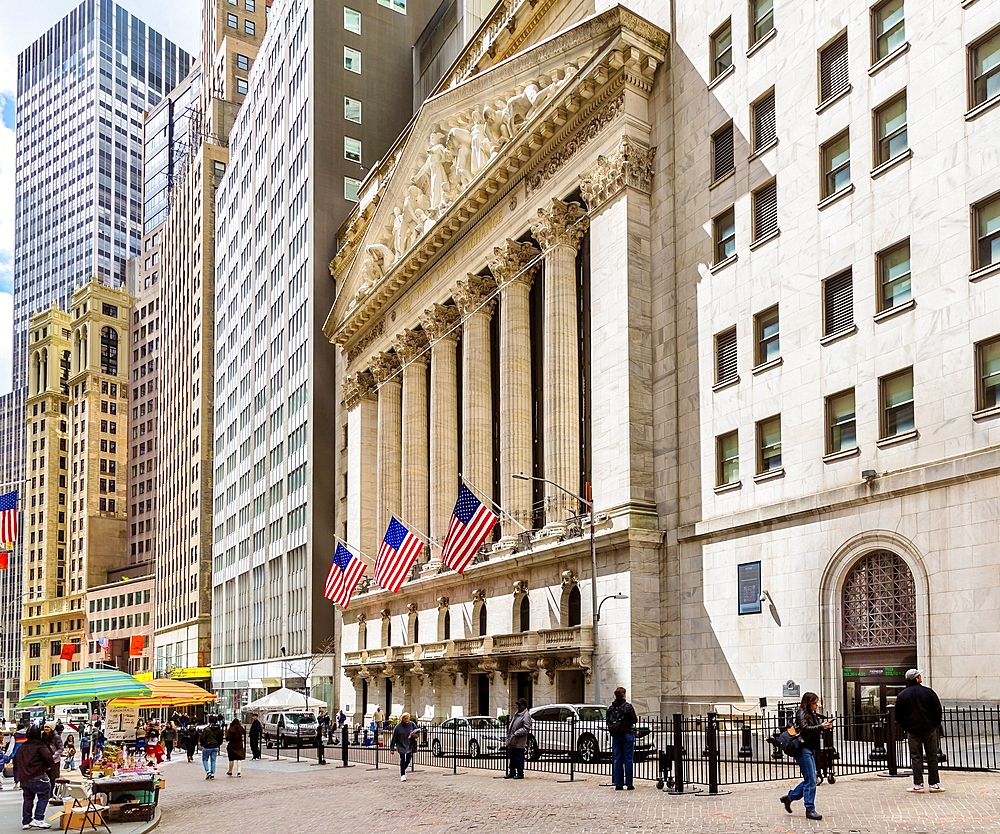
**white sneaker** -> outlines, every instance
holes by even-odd
[[[30,828],[37,829],[48,829],[52,828],[52,824],[47,821],[43,820],[33,820],[29,825]]]
[[[401,782],[405,782],[406,781],[406,777],[405,775],[401,775],[400,780]]]
[[[939,784],[933,784],[929,786],[929,792],[943,792],[946,790]]]
[[[913,785],[907,788],[907,792],[922,793],[924,792],[924,787],[923,783],[918,785]]]

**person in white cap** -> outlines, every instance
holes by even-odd
[[[923,670],[911,669],[906,672],[907,685],[898,695],[896,701],[896,721],[907,734],[911,758],[913,784],[907,791],[917,793],[924,792],[923,765],[926,758],[930,792],[941,792],[945,789],[940,786],[938,767],[939,735],[942,718],[942,708],[939,698],[931,688],[922,685]]]

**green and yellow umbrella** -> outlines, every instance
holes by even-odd
[[[134,677],[118,670],[94,668],[87,668],[63,673],[40,684],[20,700],[16,706],[18,710],[38,705],[52,706],[64,704],[82,704],[97,701],[107,701],[117,698],[137,697],[150,695],[150,689]]]

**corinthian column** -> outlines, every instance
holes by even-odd
[[[427,391],[427,336],[422,332],[407,329],[395,339],[396,351],[403,363],[402,376],[402,517],[406,523],[414,526],[421,537],[426,536],[428,529],[428,493],[429,477]]]
[[[539,209],[531,232],[545,250],[543,372],[543,407],[545,477],[574,493],[580,491],[580,387],[576,276],[576,254],[582,237],[587,228],[587,212],[578,202],[566,203],[553,198],[548,207]],[[578,503],[552,485],[546,485],[546,527],[560,527],[565,525],[567,510],[574,514],[579,512]]]
[[[493,278],[470,274],[458,281],[453,291],[453,298],[464,316],[463,327],[462,475],[477,489],[485,492],[486,497],[493,499],[493,416],[490,321],[495,305],[493,298],[497,286]]]
[[[530,482],[512,479],[514,473],[532,474],[532,421],[531,356],[529,310],[529,292],[537,267],[525,268],[540,253],[532,244],[508,240],[501,246],[495,248],[489,263],[491,271],[501,289],[500,356],[501,413],[500,422],[501,506],[525,528],[532,527],[532,491]],[[508,519],[502,527],[504,537],[516,535],[522,528]]]
[[[424,330],[432,341],[430,379],[430,537],[443,543],[457,497],[458,467],[458,424],[456,349],[460,313],[456,307],[435,304],[433,308],[426,311],[421,321]],[[441,546],[431,546],[431,563],[440,563]]]
[[[378,504],[376,494],[378,450],[378,403],[374,378],[370,372],[362,371],[346,378],[343,385],[345,405],[348,410],[347,440],[348,456],[347,501],[347,541],[368,554],[374,554],[380,532],[377,528]]]
[[[381,353],[370,362],[370,369],[378,387],[377,430],[377,473],[375,518],[377,534],[380,538],[388,525],[390,513],[401,513],[401,379],[399,374],[400,364],[398,356],[388,353]]]

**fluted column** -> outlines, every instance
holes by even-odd
[[[543,409],[545,477],[574,493],[579,493],[581,476],[580,457],[580,398],[579,347],[576,281],[576,253],[588,223],[586,210],[578,203],[566,203],[553,198],[547,207],[538,210],[531,232],[545,252],[543,367]],[[578,503],[559,490],[546,484],[546,527],[564,527],[568,509],[572,515],[580,512]]]
[[[402,380],[402,518],[408,525],[412,525],[421,537],[427,536],[429,527],[428,504],[429,471],[427,393],[427,337],[423,332],[406,329],[395,340],[396,351],[403,363]],[[424,561],[429,557],[425,549],[421,554]]]
[[[380,533],[377,529],[377,512],[378,504],[376,493],[378,454],[378,400],[373,376],[368,370],[346,377],[343,386],[345,405],[348,411],[347,439],[348,461],[347,498],[347,541],[367,554],[375,554]]]
[[[512,474],[521,472],[532,475],[532,418],[531,357],[529,307],[529,292],[537,267],[526,267],[540,253],[532,244],[508,240],[501,246],[495,248],[489,263],[491,271],[501,289],[500,362],[501,411],[500,418],[501,503],[504,510],[526,528],[532,528],[532,482],[512,479]],[[508,519],[501,528],[505,537],[516,535],[522,528]]]
[[[378,537],[382,536],[388,524],[390,513],[401,513],[401,392],[400,361],[395,354],[381,353],[370,362],[371,372],[378,386],[377,429],[378,438],[375,522]]]
[[[485,493],[486,497],[493,499],[493,414],[490,321],[495,305],[496,283],[492,277],[470,274],[458,281],[452,296],[463,314],[462,421],[462,474],[474,488]]]
[[[430,397],[430,537],[443,544],[458,493],[458,421],[456,347],[459,335],[458,325],[460,317],[458,307],[435,304],[433,308],[426,311],[421,321],[424,330],[431,340]],[[441,546],[432,546],[430,562],[435,565],[440,562]]]

